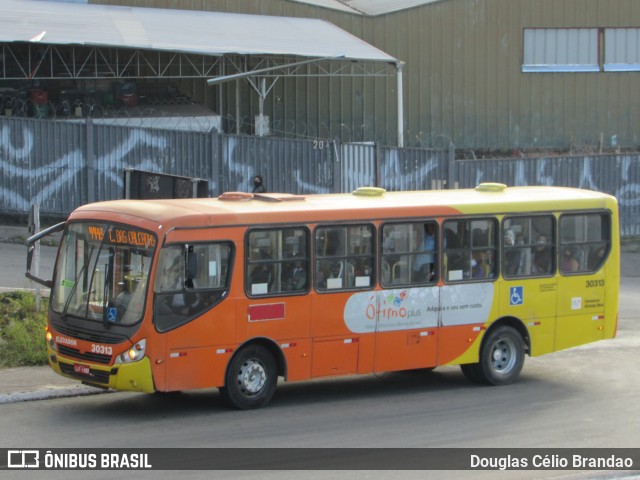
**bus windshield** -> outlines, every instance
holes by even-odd
[[[143,313],[149,274],[157,239],[153,234],[133,227],[97,222],[77,222],[69,225],[62,238],[50,304],[53,311],[61,315],[63,321],[69,316],[102,323],[106,329],[113,324],[132,325],[140,321]]]

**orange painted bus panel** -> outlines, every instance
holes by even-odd
[[[311,295],[311,310],[313,314],[311,317],[311,337],[318,338],[349,332],[345,324],[344,312],[345,304],[353,294],[353,292],[346,293],[341,291],[340,293],[331,293],[315,294]],[[375,323],[371,328],[372,333],[375,329]]]
[[[217,365],[223,363],[226,369],[226,360],[220,358],[220,351],[227,351],[225,356],[230,357],[228,350],[235,344],[236,339],[234,322],[228,321],[235,316],[236,308],[236,302],[228,301],[219,304],[208,311],[202,316],[186,324],[164,333],[160,337],[164,339],[165,352],[161,356],[158,351],[159,366],[166,369],[166,385],[159,389],[168,391],[192,388],[209,388],[213,386],[213,378],[220,377]],[[154,376],[162,373],[154,368]],[[181,384],[180,388],[175,388],[176,384]],[[195,374],[198,370],[202,374]],[[189,381],[193,382],[189,388]]]
[[[416,369],[436,366],[436,358],[438,341],[436,329],[420,329],[418,330],[410,330],[390,332],[382,332],[377,334],[376,343],[375,372]]]
[[[312,341],[308,338],[283,341],[279,344],[285,358],[287,370],[286,375],[286,381],[297,381],[309,379],[311,375]]]
[[[241,343],[243,339],[263,337],[278,341],[294,338],[308,338],[310,334],[310,312],[309,308],[310,298],[307,294],[303,296],[275,297],[264,299],[238,299],[237,328],[237,342]]]
[[[472,363],[478,361],[479,342],[487,327],[483,324],[467,324],[465,325],[459,325],[443,327],[439,328],[439,336],[437,365],[464,363]]]
[[[359,340],[358,336],[345,338],[316,340],[313,343],[312,372],[312,377],[318,377],[358,373],[358,362]]]
[[[362,374],[367,374],[374,371],[375,352],[376,344],[376,334],[364,334],[359,336],[359,344],[358,348],[359,352],[358,365],[358,369],[357,373]]]
[[[221,370],[220,355],[216,354],[216,347],[210,347],[184,348],[173,348],[168,351],[166,366],[167,372],[167,391],[171,391],[204,388],[210,388],[219,385],[214,379],[215,373]],[[202,368],[206,365],[211,368]]]

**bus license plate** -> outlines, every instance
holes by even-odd
[[[74,366],[74,372],[83,375],[87,376],[91,376],[90,369],[90,367],[85,365],[75,363]]]

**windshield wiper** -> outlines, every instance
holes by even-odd
[[[90,261],[93,250],[93,246],[88,254],[89,261],[86,261],[83,265],[75,279],[74,284],[70,293],[66,301],[65,302],[63,310],[61,315],[61,319],[65,322],[68,309],[77,289],[80,279],[83,274],[87,269],[88,264]],[[88,303],[88,297],[87,300]]]
[[[102,316],[103,318],[103,327],[108,330],[111,326],[111,322],[109,320],[109,316],[108,312],[109,308],[109,291],[111,283],[111,261],[105,265],[105,279],[103,289],[103,312]]]

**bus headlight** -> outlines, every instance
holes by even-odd
[[[45,335],[46,342],[49,347],[54,351],[56,352],[58,351],[56,342],[54,341],[52,333],[48,331],[48,328]]]
[[[144,357],[145,353],[146,345],[146,340],[144,339],[138,342],[132,347],[125,352],[117,356],[115,363],[120,364],[132,363],[140,360]]]

